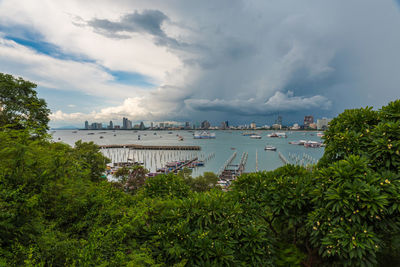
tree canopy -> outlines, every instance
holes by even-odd
[[[38,98],[35,89],[37,85],[21,78],[16,78],[11,75],[0,73],[0,128],[8,128],[19,129],[28,128],[34,130],[38,133],[43,134],[48,130],[49,115],[50,111],[47,107],[45,100]]]
[[[7,123],[14,121],[20,124],[0,133],[0,266],[193,266],[400,266],[400,99],[376,111],[369,108],[346,110],[331,122],[325,136],[326,151],[318,165],[311,171],[299,166],[286,165],[273,171],[244,174],[236,180],[226,193],[217,188],[215,175],[207,172],[198,178],[193,178],[187,169],[177,175],[169,174],[146,178],[145,168],[137,167],[119,170],[120,183],[113,183],[101,178],[108,160],[94,143],[77,142],[74,147],[48,140],[45,135],[32,139],[32,128],[39,125],[20,121],[18,111]]]

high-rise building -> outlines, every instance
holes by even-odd
[[[152,122],[151,121],[150,128],[154,128],[154,123]]]
[[[307,115],[309,116],[305,116],[304,119],[304,125],[305,127],[309,127],[310,124],[314,123],[314,119],[312,115]]]
[[[140,124],[139,128],[140,130],[144,130],[145,128],[145,124],[144,126],[143,120]]]
[[[221,130],[225,130],[227,128],[226,123],[224,120],[222,123],[221,121],[220,128]]]
[[[250,124],[250,128],[255,129],[256,129],[256,124],[257,123],[253,122]]]
[[[190,129],[190,123],[189,122],[185,122],[185,127],[186,129]]]
[[[206,120],[201,123],[201,128],[204,129],[209,129],[210,127],[210,123]]]
[[[110,119],[110,121],[108,127],[108,129],[113,129],[114,128],[113,123]]]
[[[123,117],[123,122],[122,129],[132,129],[132,121],[128,120],[128,118]]]
[[[164,123],[162,122],[160,122],[159,125],[160,128],[164,128]]]
[[[89,129],[89,122],[87,121],[85,121],[85,129]]]
[[[328,128],[329,124],[329,122],[333,119],[323,118],[322,119],[318,119],[317,122],[317,129],[320,130],[324,130]]]
[[[125,129],[132,129],[132,121],[128,120],[127,121],[127,128]]]
[[[282,119],[283,121],[282,116],[279,115],[277,118],[276,122],[275,123],[275,124],[282,125]]]
[[[94,122],[96,123],[92,123],[90,127],[90,129],[102,129],[102,123],[98,123]]]
[[[128,119],[127,118],[123,117],[122,129],[127,129],[127,123]]]

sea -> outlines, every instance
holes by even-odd
[[[236,155],[230,165],[239,164],[243,155],[247,152],[247,161],[244,172],[251,172],[267,170],[273,170],[285,164],[279,153],[290,163],[304,165],[317,162],[322,156],[325,148],[307,148],[303,146],[289,144],[290,141],[306,140],[317,141],[322,141],[315,131],[285,131],[287,138],[273,138],[266,136],[275,131],[260,130],[255,132],[263,138],[259,139],[252,139],[248,136],[242,136],[247,131],[233,130],[223,130],[209,131],[216,134],[216,139],[194,139],[192,131],[183,130],[175,131],[161,130],[157,131],[151,130],[142,131],[126,130],[54,130],[50,132],[54,142],[62,142],[74,146],[76,141],[93,142],[100,145],[123,144],[156,145],[166,145],[177,146],[186,145],[201,146],[201,151],[170,151],[115,149],[102,149],[102,153],[114,162],[122,162],[128,159],[144,163],[145,167],[151,172],[155,172],[157,168],[161,168],[168,162],[189,159],[196,157],[205,161],[205,166],[193,169],[193,177],[199,176],[205,172],[219,173],[231,156]],[[266,144],[276,147],[278,151],[264,151]],[[183,137],[183,140],[179,141],[179,136]]]

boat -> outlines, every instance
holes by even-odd
[[[139,141],[141,137],[139,136],[141,135],[138,135],[138,139]]]
[[[105,137],[101,136],[98,138],[102,139]]]
[[[181,141],[185,140],[184,139],[182,136],[178,136],[178,140]]]
[[[154,131],[153,135],[157,135],[156,131],[155,133]]]
[[[116,134],[113,135],[116,136]]]
[[[77,133],[77,131],[73,131],[72,133]]]
[[[270,145],[266,145],[264,149],[267,151],[275,151],[278,149],[275,147]]]
[[[254,134],[249,137],[252,139],[261,139],[262,137],[260,135]]]
[[[194,135],[194,139],[214,139],[216,138],[215,133],[210,133],[206,131],[202,131],[204,132],[195,132]]]
[[[318,148],[324,145],[323,144],[323,143],[315,141],[308,141],[304,143],[304,147],[311,148]]]
[[[300,141],[290,141],[289,144],[296,145],[302,145]]]
[[[174,132],[168,132],[168,134],[172,134]]]
[[[242,136],[251,136],[255,134],[254,132],[246,132],[242,133]]]
[[[287,137],[286,133],[282,132],[277,132],[269,134],[266,136],[273,138],[277,137],[278,138],[287,138]]]
[[[316,135],[319,137],[324,137],[324,133],[322,132],[318,132]]]
[[[89,133],[86,135],[94,135],[94,133]]]

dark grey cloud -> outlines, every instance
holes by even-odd
[[[148,11],[136,12],[123,16],[117,21],[94,19],[87,23],[96,30],[128,39],[131,32],[152,34],[155,44],[165,46],[182,59],[185,71],[185,81],[170,88],[162,88],[150,96],[166,110],[173,110],[173,114],[184,114],[195,121],[210,117],[216,120],[233,119],[239,121],[245,121],[257,117],[266,121],[278,114],[284,113],[288,119],[299,120],[303,115],[311,114],[317,116],[334,116],[346,109],[369,105],[380,107],[389,101],[400,97],[400,76],[397,72],[400,68],[400,30],[400,13],[394,1],[361,0],[357,1],[329,1],[311,0],[301,1],[223,0],[219,1],[207,0],[164,1],[156,0],[143,2],[148,4]],[[182,30],[182,34],[169,36],[164,26],[173,22],[175,27]],[[173,102],[157,96],[172,96],[178,94]],[[178,72],[170,76],[182,74]]]
[[[129,38],[129,34],[128,36],[127,33],[146,33],[161,39],[160,42],[164,39],[169,39],[161,27],[162,27],[163,22],[169,19],[164,13],[158,10],[144,10],[140,13],[137,11],[127,14],[123,16],[117,21],[112,21],[107,19],[95,18],[91,20],[87,21],[87,25],[93,28],[97,32],[110,37],[117,38]]]
[[[255,117],[269,121],[279,113],[294,121],[310,113],[316,116],[335,116],[347,108],[355,108],[368,105],[378,107],[396,98],[400,98],[400,75],[395,74],[400,68],[400,54],[396,47],[400,47],[400,13],[394,2],[388,1],[377,2],[372,0],[362,1],[342,1],[332,2],[311,0],[306,2],[286,1],[222,1],[218,4],[226,8],[210,8],[212,1],[203,1],[201,5],[189,0],[181,3],[173,11],[195,31],[190,42],[203,46],[188,62],[189,69],[193,69],[194,77],[183,90],[191,90],[192,94],[185,101],[186,107],[196,119],[211,117],[217,120],[229,119],[234,115],[235,120],[245,121]],[[294,93],[288,95],[288,90]]]
[[[216,99],[212,100],[204,99],[188,99],[184,102],[191,108],[200,111],[210,111],[229,112],[236,115],[243,116],[267,116],[279,113],[284,113],[304,111],[308,111],[318,109],[330,109],[332,102],[325,97],[318,95],[310,97],[304,97],[294,96],[293,92],[289,91],[286,93],[276,92],[273,96],[263,103],[255,99],[242,100],[236,99],[232,100]]]

